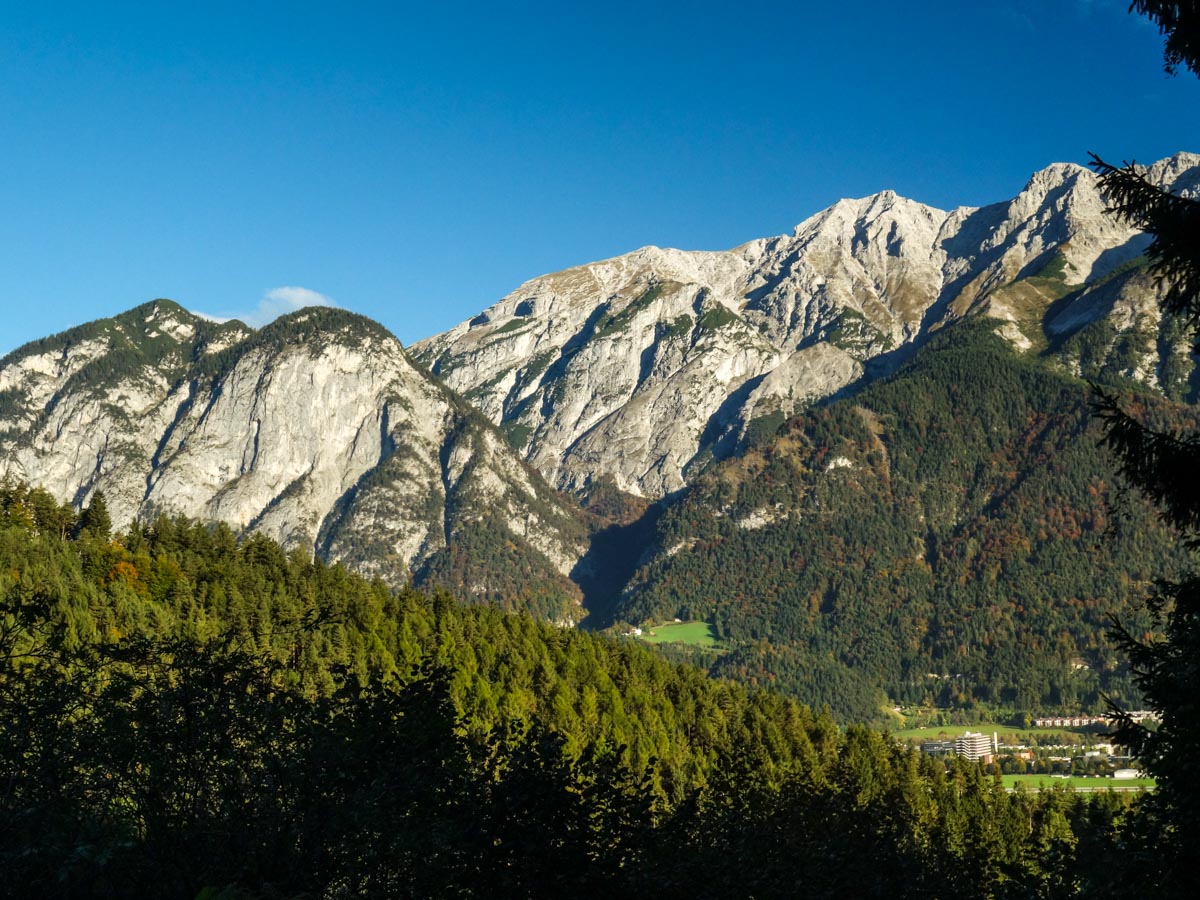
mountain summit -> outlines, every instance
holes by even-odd
[[[596,570],[579,507],[556,489],[587,496],[600,485],[655,500],[684,488],[712,459],[731,456],[805,406],[895,369],[935,332],[963,317],[986,316],[1014,348],[1051,354],[1070,375],[1116,374],[1140,379],[1175,400],[1191,395],[1194,365],[1183,331],[1159,320],[1157,284],[1144,271],[1145,237],[1106,214],[1094,174],[1079,166],[1058,163],[1036,173],[1013,200],[977,209],[937,210],[889,192],[838,202],[782,236],[755,240],[727,252],[690,252],[652,247],[531,280],[476,317],[407,350],[382,326],[341,309],[302,309],[255,332],[239,322],[212,323],[165,299],[26,345],[0,360],[0,475],[45,487],[60,499],[84,506],[101,489],[117,525],[175,514],[222,522],[394,581],[436,582],[506,605],[522,604],[565,623],[578,620],[581,592],[567,577]],[[1200,188],[1200,156],[1180,154],[1151,166],[1153,178],[1181,193]]]
[[[60,498],[82,505],[102,489],[116,524],[177,515],[227,523],[397,582],[428,577],[501,602],[516,596],[516,585],[542,584],[538,612],[572,621],[579,592],[564,577],[583,551],[583,535],[571,506],[516,457],[498,433],[453,394],[413,366],[398,341],[377,323],[338,309],[303,309],[254,332],[237,321],[216,325],[169,301],[159,300],[21,348],[0,361],[0,475],[43,486]],[[478,557],[499,541],[508,571],[491,559],[459,564],[463,556]]]
[[[942,211],[885,191],[863,199],[843,200],[799,224],[790,235],[760,239],[725,252],[691,252],[653,247],[530,280],[481,314],[411,348],[415,358],[481,409],[541,473],[563,490],[584,492],[599,479],[610,476],[620,489],[652,499],[683,487],[691,467],[732,448],[756,418],[789,413],[858,381],[868,372],[886,371],[945,322],[976,312],[1001,320],[1003,335],[1024,350],[1122,308],[1128,321],[1157,316],[1150,280],[1111,280],[1140,258],[1147,238],[1107,215],[1094,173],[1076,164],[1054,164],[1036,173],[1016,198],[990,206]],[[1154,179],[1178,192],[1194,192],[1200,184],[1200,156],[1182,153],[1151,166]],[[1161,360],[1144,367],[1150,381]]]

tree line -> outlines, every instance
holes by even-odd
[[[41,492],[10,484],[0,489],[0,850],[7,895],[236,897],[551,895],[651,891],[664,896],[820,896],[928,892],[941,896],[1051,896],[1087,892],[1118,860],[1133,884],[1138,856],[1116,852],[1138,838],[1138,803],[1119,795],[1088,799],[1065,792],[1010,793],[975,764],[927,758],[866,727],[839,728],[830,717],[776,693],[714,680],[632,643],[566,629],[488,607],[461,605],[444,592],[397,591],[252,535],[238,542],[227,528],[168,518],[112,536],[96,503],[79,517]]]

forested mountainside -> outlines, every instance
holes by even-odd
[[[574,504],[548,487],[469,406],[410,364],[398,341],[378,324],[338,309],[306,308],[254,332],[237,322],[215,325],[168,301],[159,300],[20,348],[0,361],[0,476],[29,481],[78,506],[102,491],[113,519],[120,525],[180,514],[227,523],[236,530],[264,535],[399,584],[436,580],[471,596],[571,623],[580,617],[578,589],[565,577],[584,550],[586,536]]]
[[[1145,238],[1106,215],[1095,177],[1081,167],[1057,165],[1038,173],[1012,202],[944,214],[889,194],[837,205],[800,225],[794,235],[714,255],[648,250],[533,280],[474,320],[416,346],[413,353],[480,406],[547,477],[587,498],[631,492],[664,497],[634,524],[598,535],[578,571],[598,625],[646,626],[676,618],[710,621],[719,647],[669,651],[747,683],[772,684],[850,720],[874,720],[891,704],[922,704],[961,709],[1103,711],[1106,696],[1136,705],[1138,696],[1106,633],[1117,611],[1135,627],[1149,579],[1181,562],[1168,536],[1143,504],[1118,501],[1111,462],[1099,448],[1088,381],[1138,395],[1166,420],[1189,421],[1197,387],[1196,360],[1181,322],[1158,312],[1162,288],[1146,271]],[[1180,193],[1196,192],[1200,158],[1181,153],[1150,168],[1152,178]]]
[[[1147,580],[1178,563],[1169,537],[1134,499],[1117,505],[1111,463],[1097,446],[1088,380],[1131,393],[1164,421],[1188,421],[1200,378],[1182,324],[1157,310],[1161,287],[1146,273],[1145,238],[1105,215],[1093,175],[1062,164],[1039,172],[1012,202],[944,213],[889,194],[836,204],[783,237],[711,254],[651,249],[531,281],[475,320],[406,351],[382,326],[338,309],[306,309],[258,330],[206,321],[165,300],[22,347],[0,361],[0,475],[37,485],[80,509],[101,494],[118,527],[181,514],[227,524],[239,541],[260,534],[397,586],[442,584],[458,596],[568,624],[626,628],[678,617],[712,622],[717,648],[669,651],[748,684],[771,684],[846,721],[876,721],[887,705],[913,703],[1006,712],[1101,710],[1104,695],[1136,703],[1129,676],[1107,640],[1108,615],[1119,610],[1134,625]],[[1181,153],[1150,168],[1154,179],[1183,193],[1196,190],[1200,158]]]
[[[746,689],[667,662],[642,647],[405,589],[391,589],[255,534],[238,544],[227,527],[164,517],[114,537],[96,503],[79,516],[42,490],[10,485],[0,490],[0,801],[0,851],[6,896],[99,897],[487,896],[653,892],[668,897],[795,896],[935,895],[940,897],[1136,895],[1150,830],[1137,802],[1112,794],[1089,798],[1063,791],[1009,793],[975,764],[924,757],[862,727],[845,730],[776,693]]]
[[[999,319],[1013,346],[1026,350],[1102,317],[1121,338],[1158,334],[1158,288],[1147,278],[1112,278],[1141,254],[1149,239],[1106,212],[1095,174],[1079,165],[1055,164],[1034,174],[1016,198],[989,206],[942,211],[887,192],[862,199],[844,200],[804,221],[789,235],[755,240],[727,252],[689,252],[655,247],[533,279],[469,321],[412,346],[414,356],[501,427],[529,462],[560,488],[582,495],[600,478],[609,478],[621,490],[654,500],[684,487],[708,458],[732,453],[754,419],[780,412],[787,415],[860,381],[890,371],[938,328],[975,310]],[[1191,194],[1200,186],[1200,155],[1181,153],[1150,166],[1150,178],[1178,193]],[[1162,361],[1181,356],[1177,333],[1151,342],[1150,355],[1132,368],[1151,385]]]
[[[712,467],[657,519],[651,550],[625,590],[614,615],[631,622],[703,619],[713,622],[726,651],[698,658],[717,673],[779,688],[855,721],[877,717],[884,702],[963,708],[979,704],[1006,710],[1104,710],[1104,696],[1136,704],[1127,668],[1107,636],[1112,615],[1133,623],[1150,581],[1182,563],[1177,549],[1146,503],[1116,494],[1112,462],[1102,447],[1087,385],[1032,356],[1018,355],[982,317],[940,331],[911,363],[860,392],[790,419],[760,419],[743,455]],[[1129,395],[1129,404],[1172,424],[1195,421],[1194,409],[1142,392]]]

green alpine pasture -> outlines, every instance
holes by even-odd
[[[664,624],[643,629],[639,639],[654,644],[678,642],[715,650],[719,645],[715,630],[711,624],[702,621],[685,622]]]

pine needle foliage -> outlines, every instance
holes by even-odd
[[[1200,849],[1200,710],[1200,573],[1196,569],[1176,580],[1162,580],[1146,605],[1162,628],[1161,636],[1138,636],[1124,623],[1116,623],[1113,635],[1131,661],[1135,678],[1161,722],[1152,728],[1119,710],[1117,737],[1137,754],[1143,766],[1158,778],[1158,789],[1144,805],[1141,830],[1151,838],[1142,857],[1147,863],[1139,884],[1127,886],[1131,895],[1196,896],[1200,881],[1195,862]],[[1152,236],[1147,255],[1163,289],[1163,310],[1181,315],[1195,336],[1200,329],[1200,202],[1170,193],[1152,182],[1147,171],[1131,162],[1117,168],[1093,155],[1093,166],[1109,199],[1111,213]],[[1106,443],[1115,451],[1122,476],[1157,504],[1163,520],[1178,529],[1182,543],[1194,553],[1200,546],[1200,493],[1195,476],[1200,463],[1200,433],[1162,430],[1122,407],[1110,396],[1102,396],[1097,410],[1106,427]],[[1200,76],[1200,3],[1135,0],[1129,9],[1149,16],[1165,37],[1165,69],[1174,75],[1181,65]]]

